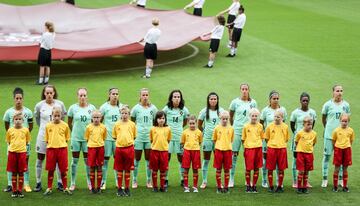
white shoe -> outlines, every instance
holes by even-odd
[[[102,190],[106,190],[106,183],[104,183],[102,184],[100,189]]]
[[[194,193],[198,193],[198,188],[197,187],[193,187],[193,191]]]
[[[343,180],[338,180],[338,185],[342,187],[343,187]]]
[[[200,187],[201,189],[205,189],[207,185],[207,183],[206,182],[202,182],[202,183]]]
[[[132,184],[132,188],[135,189],[139,186],[138,185],[136,181],[133,181]]]
[[[148,181],[146,185],[147,188],[153,188],[151,181]]]
[[[233,188],[234,186],[234,181],[232,180],[230,180],[228,186],[229,188]]]
[[[326,188],[328,185],[328,180],[322,180],[322,182],[321,187]]]
[[[187,187],[184,187],[184,193],[189,193],[190,191],[191,190]]]
[[[311,188],[312,188],[312,186],[308,181],[306,187]]]
[[[75,189],[75,185],[71,185],[69,189],[70,191],[74,191]]]
[[[268,183],[263,181],[262,184],[263,189],[264,188],[268,188]]]
[[[294,182],[293,181],[292,188],[297,188],[297,184],[298,183]]]

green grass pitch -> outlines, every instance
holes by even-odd
[[[191,42],[199,51],[188,45],[173,51],[159,53],[158,63],[164,63],[191,56],[183,61],[155,68],[151,80],[140,79],[143,69],[127,69],[142,66],[144,62],[142,54],[94,59],[74,60],[54,63],[50,80],[58,89],[59,97],[68,107],[77,101],[75,93],[77,87],[86,86],[89,91],[89,101],[98,107],[106,101],[108,88],[115,86],[120,88],[120,101],[133,106],[138,100],[138,90],[143,87],[151,88],[151,101],[160,109],[164,106],[170,90],[177,88],[182,89],[187,106],[192,114],[197,114],[205,105],[207,93],[214,91],[219,93],[221,107],[228,108],[231,100],[239,95],[239,83],[248,82],[251,86],[251,96],[256,99],[261,109],[268,104],[267,96],[271,89],[279,90],[281,95],[281,105],[285,106],[289,113],[299,105],[299,94],[305,90],[311,94],[311,107],[315,109],[320,118],[321,106],[332,96],[331,89],[332,85],[339,83],[344,86],[344,97],[351,105],[352,119],[350,124],[359,135],[360,120],[360,97],[359,93],[360,69],[360,43],[359,39],[360,27],[360,1],[356,0],[339,1],[335,0],[242,0],[248,20],[239,47],[237,58],[224,58],[228,51],[226,47],[227,33],[225,34],[213,69],[208,70],[201,67],[207,62],[208,42]],[[56,205],[112,205],[116,204],[127,205],[153,204],[170,205],[210,204],[215,205],[263,205],[267,204],[282,205],[358,205],[360,201],[359,193],[360,189],[360,156],[358,140],[353,144],[353,165],[349,170],[349,181],[350,193],[331,193],[332,182],[327,189],[321,188],[321,165],[323,145],[323,128],[319,117],[314,129],[318,134],[318,143],[315,147],[315,169],[310,175],[310,180],[313,186],[309,195],[297,195],[291,187],[291,169],[285,170],[285,193],[271,195],[261,188],[258,195],[244,193],[244,171],[242,154],[239,159],[236,176],[236,186],[229,195],[215,194],[215,171],[209,170],[209,188],[196,194],[184,194],[179,185],[176,158],[172,158],[170,165],[170,183],[169,192],[156,194],[145,188],[145,173],[143,160],[139,172],[140,189],[132,190],[131,198],[119,198],[115,196],[114,177],[110,168],[108,177],[107,190],[102,195],[91,195],[86,187],[83,161],[80,161],[77,180],[77,189],[72,197],[56,192],[48,198],[38,193],[26,193],[24,199],[11,199],[8,193],[0,192],[0,203],[6,205],[46,205],[50,203]],[[35,104],[40,100],[41,87],[34,85],[38,69],[36,62],[0,62],[0,115],[13,104],[11,92],[16,85],[25,89],[25,106],[33,109]],[[0,135],[3,139],[0,149],[0,188],[6,187],[6,150],[4,126],[0,122]],[[148,0],[149,8],[172,9],[180,9],[191,0]],[[92,8],[107,7],[127,3],[127,0],[77,0],[78,6]],[[213,16],[230,5],[231,0],[207,0],[204,9],[205,16]],[[29,5],[47,2],[52,0],[0,0],[1,3],[9,3],[19,5]],[[35,186],[35,164],[36,154],[33,148],[30,158],[31,186]],[[36,125],[32,133],[32,149],[36,144],[37,129]],[[43,183],[45,187],[47,174],[43,172]],[[104,71],[107,73],[93,74],[94,71]],[[329,174],[332,175],[333,168],[331,165]],[[76,74],[68,75],[71,71]]]

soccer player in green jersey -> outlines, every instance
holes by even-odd
[[[106,126],[107,132],[107,136],[105,142],[104,148],[105,150],[104,159],[104,164],[102,168],[102,174],[103,176],[101,185],[101,190],[105,190],[106,188],[106,184],[108,165],[110,158],[110,157],[115,155],[116,143],[114,139],[112,137],[112,131],[115,124],[120,118],[120,109],[122,105],[119,101],[119,89],[117,88],[110,88],[108,91],[108,100],[100,107],[100,111],[102,115],[102,123]],[[117,173],[115,169],[114,172],[116,185],[117,187]]]
[[[184,170],[182,167],[182,161],[183,149],[180,145],[180,141],[183,129],[183,128],[187,123],[187,118],[189,114],[188,110],[185,106],[185,102],[183,98],[181,90],[173,90],[169,95],[167,105],[163,109],[166,115],[167,119],[167,125],[171,128],[172,137],[169,146],[168,156],[170,162],[171,154],[177,154],[177,158],[179,163],[179,170],[181,183],[180,184],[183,188],[183,182],[184,184],[183,177]],[[165,184],[166,188],[168,185],[168,171],[167,174]]]
[[[79,88],[77,91],[78,103],[71,105],[68,111],[68,124],[71,131],[71,149],[72,153],[71,170],[71,185],[69,189],[71,191],[75,190],[76,183],[76,179],[77,167],[79,159],[80,153],[82,150],[86,169],[86,175],[88,188],[91,189],[90,178],[90,170],[87,164],[87,143],[84,137],[85,130],[87,125],[91,122],[91,116],[92,112],[96,109],[94,105],[88,103],[87,90],[86,88]]]
[[[312,121],[312,128],[314,128],[315,122],[317,118],[316,111],[310,108],[309,107],[310,100],[310,96],[308,93],[304,92],[300,95],[300,101],[301,107],[300,107],[296,109],[291,113],[290,120],[290,126],[293,133],[293,136],[291,142],[291,150],[294,154],[293,156],[292,167],[293,183],[292,187],[297,189],[297,175],[296,162],[296,158],[295,154],[296,150],[295,138],[297,133],[303,129],[304,125],[304,118],[307,117],[311,117]],[[310,183],[308,181],[306,187],[311,187]]]
[[[133,176],[132,188],[137,188],[138,184],[137,181],[138,169],[142,154],[142,151],[144,151],[146,166],[147,188],[152,188],[151,177],[151,171],[149,168],[149,161],[151,146],[150,139],[149,134],[150,136],[150,130],[153,125],[153,121],[155,117],[157,110],[156,106],[150,102],[150,91],[146,88],[142,88],[140,91],[140,102],[132,108],[131,113],[131,117],[132,121],[136,123],[137,131],[137,136],[134,143],[135,155],[134,167]]]
[[[272,90],[269,95],[269,105],[264,108],[261,113],[260,118],[260,122],[263,126],[265,131],[268,125],[274,121],[274,115],[277,110],[281,111],[283,115],[283,122],[285,122],[287,118],[287,114],[286,109],[279,104],[280,99],[280,95],[278,91]],[[266,160],[267,147],[265,141],[263,141],[263,155],[262,182],[262,187],[268,188],[267,177]]]
[[[235,175],[237,158],[241,147],[242,130],[245,124],[250,121],[249,115],[249,111],[253,108],[257,108],[257,104],[255,100],[250,97],[250,86],[246,83],[240,84],[240,97],[235,98],[231,103],[229,108],[230,112],[230,122],[234,129],[234,140],[232,144],[232,168],[230,172],[230,176],[229,187],[234,187],[234,177]]]
[[[15,113],[20,112],[23,114],[23,127],[25,127],[29,128],[30,133],[31,132],[33,127],[33,115],[32,111],[23,105],[23,103],[24,93],[22,89],[18,87],[14,89],[13,94],[14,102],[14,106],[8,109],[5,113],[3,119],[6,132],[9,128],[14,126],[14,122],[13,118]],[[24,189],[27,193],[32,191],[29,184],[29,168],[24,174]],[[4,190],[4,192],[11,192],[12,190],[12,174],[11,172],[7,172],[7,178],[8,182],[7,186]],[[28,162],[30,154],[30,144],[27,144],[27,157],[26,159],[28,164]]]
[[[207,106],[200,111],[198,119],[198,125],[199,129],[203,132],[203,141],[202,145],[203,153],[202,170],[202,174],[203,180],[200,188],[204,189],[207,185],[207,181],[208,167],[211,156],[211,154],[214,150],[214,143],[212,140],[213,131],[216,126],[220,121],[219,114],[225,110],[219,106],[219,96],[215,92],[211,92],[207,97],[207,103],[206,101]]]
[[[322,121],[324,128],[324,154],[322,164],[322,174],[323,178],[321,187],[327,187],[328,183],[328,170],[330,158],[333,152],[332,136],[332,132],[340,125],[340,115],[343,113],[350,114],[350,107],[348,102],[343,99],[343,87],[340,85],[336,85],[332,87],[333,93],[333,98],[324,104],[322,110]],[[343,186],[342,185],[342,168],[340,168],[339,179],[339,185]]]

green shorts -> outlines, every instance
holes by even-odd
[[[324,155],[332,155],[333,151],[333,146],[332,139],[324,139]]]
[[[215,146],[213,141],[211,140],[204,140],[202,144],[203,151],[205,152],[209,152],[214,151],[214,146]]]
[[[174,154],[183,154],[183,148],[181,148],[180,141],[170,141],[169,144],[169,148],[168,153],[172,154],[176,153]]]
[[[292,152],[296,151],[296,145],[294,137],[292,138],[291,139],[291,150]]]
[[[31,148],[30,143],[26,145],[26,148],[27,156],[31,156],[30,155]]]
[[[84,141],[71,140],[71,151],[74,152],[78,152],[82,151],[86,153],[87,153],[88,149],[87,147],[87,143],[88,142]]]
[[[134,144],[134,149],[136,150],[140,150],[151,149],[151,143],[149,142],[145,142],[135,141]]]
[[[262,143],[262,149],[263,153],[267,153],[267,144],[265,140],[263,140]]]
[[[115,141],[111,140],[105,140],[104,149],[105,149],[104,156],[106,157],[110,157],[115,155],[116,143]]]
[[[242,135],[239,135],[235,134],[233,143],[232,144],[232,151],[235,152],[239,152],[242,144],[241,139]]]

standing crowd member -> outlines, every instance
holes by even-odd
[[[51,22],[45,22],[45,31],[42,35],[40,41],[40,48],[38,56],[38,65],[40,66],[39,75],[39,80],[35,83],[39,85],[45,84],[48,84],[49,79],[50,75],[50,69],[52,60],[51,59],[51,50],[53,47],[55,39],[55,33],[54,24]]]
[[[340,122],[340,126],[336,128],[332,135],[332,138],[334,150],[334,156],[333,163],[335,167],[333,177],[333,192],[338,192],[338,180],[339,172],[341,165],[343,168],[343,192],[350,192],[347,184],[348,180],[348,173],[347,168],[352,165],[352,152],[351,147],[355,138],[354,130],[349,127],[350,118],[349,114],[343,113],[339,116]]]
[[[296,159],[296,168],[299,172],[298,171],[297,184],[297,193],[303,193],[308,194],[308,183],[307,185],[309,171],[313,171],[313,164],[314,158],[313,156],[314,146],[317,140],[317,136],[316,132],[312,130],[313,124],[313,118],[309,116],[303,117],[303,129],[297,133],[295,139],[296,149],[295,153]]]
[[[300,95],[300,101],[301,107],[296,109],[291,113],[290,120],[290,126],[293,133],[292,139],[291,142],[291,151],[294,152],[292,164],[292,169],[293,183],[292,187],[294,188],[298,188],[297,185],[296,158],[297,159],[295,156],[296,149],[295,138],[298,132],[302,130],[304,126],[304,122],[303,122],[305,117],[311,117],[312,119],[312,130],[314,127],[317,117],[315,110],[309,108],[310,99],[310,95],[308,93],[304,92]],[[308,180],[305,186],[308,187],[312,187],[309,182]]]
[[[170,128],[166,124],[166,114],[162,111],[158,111],[155,116],[153,126],[150,131],[151,152],[150,153],[150,162],[149,166],[152,171],[153,192],[158,192],[158,177],[158,171],[160,171],[160,192],[167,192],[167,188],[165,186],[166,171],[168,170],[168,151],[169,143],[171,139],[171,132]]]
[[[46,148],[46,169],[48,172],[48,185],[44,195],[48,195],[52,194],[52,186],[54,175],[55,170],[57,165],[59,170],[63,186],[63,191],[65,194],[72,195],[72,192],[68,189],[67,184],[68,159],[68,144],[67,144],[70,139],[70,129],[68,126],[68,124],[61,120],[62,118],[62,109],[59,107],[54,107],[52,113],[52,121],[46,124],[45,131],[45,135],[44,139],[47,145]]]
[[[227,24],[229,24],[228,30],[229,38],[228,47],[231,47],[232,39],[232,34],[234,26],[234,24],[233,23],[236,18],[236,16],[241,5],[240,4],[239,0],[232,0],[233,2],[230,6],[230,7],[225,10],[220,12],[217,16],[224,15],[222,14],[228,13]]]
[[[181,139],[181,144],[184,149],[183,159],[182,164],[182,168],[184,168],[184,192],[186,193],[190,192],[188,176],[189,176],[189,170],[191,166],[193,170],[193,186],[192,188],[194,193],[198,193],[198,171],[201,167],[201,159],[200,146],[202,142],[203,138],[202,133],[196,126],[196,118],[193,114],[188,118],[189,128],[183,131]]]
[[[335,129],[340,125],[340,117],[342,113],[350,114],[350,106],[348,102],[343,99],[343,87],[340,85],[336,85],[332,87],[333,94],[333,98],[324,104],[322,110],[322,121],[324,128],[324,154],[322,164],[322,174],[323,178],[321,186],[326,188],[328,184],[328,169],[331,156],[334,150],[332,140],[332,134]],[[342,169],[340,166],[339,179],[338,184],[343,187],[342,174]]]
[[[246,83],[241,83],[240,86],[240,97],[234,99],[231,103],[229,108],[230,112],[230,122],[234,129],[234,139],[232,147],[232,168],[230,172],[230,176],[229,187],[234,187],[234,180],[236,168],[237,158],[241,147],[242,139],[242,131],[245,124],[250,121],[249,115],[249,111],[253,108],[257,108],[257,102],[250,97],[250,86]]]
[[[86,173],[87,184],[89,189],[91,189],[90,176],[90,170],[88,164],[87,165],[88,159],[88,149],[87,142],[85,139],[85,132],[87,125],[91,122],[91,118],[92,112],[96,109],[94,105],[88,103],[87,88],[79,88],[77,91],[78,103],[74,104],[69,107],[68,114],[68,124],[71,131],[71,149],[72,153],[71,170],[71,179],[70,190],[74,192],[76,185],[76,181],[77,167],[81,151],[83,152],[83,156],[85,165]]]
[[[151,76],[152,70],[154,66],[154,62],[157,58],[157,43],[159,39],[161,34],[161,30],[157,27],[159,27],[159,19],[157,18],[153,18],[152,21],[153,28],[149,29],[144,38],[139,41],[140,42],[145,42],[144,51],[144,56],[146,59],[146,64],[145,73],[142,78],[150,78]]]
[[[147,182],[146,184],[147,188],[152,188],[151,179],[151,171],[149,167],[149,162],[151,146],[150,139],[150,130],[153,125],[153,121],[155,117],[157,110],[156,106],[150,102],[150,91],[146,88],[142,88],[140,91],[140,98],[139,103],[134,106],[131,111],[131,120],[136,123],[137,132],[136,133],[136,138],[134,143],[135,155],[134,168],[133,175],[132,188],[137,188],[138,186],[137,180],[139,163],[141,159],[142,154],[143,150],[146,164],[146,178]]]
[[[186,10],[192,7],[194,7],[193,14],[193,15],[198,16],[202,16],[202,9],[205,2],[205,0],[193,0],[191,3],[187,4],[184,8],[184,10]]]
[[[24,97],[24,92],[22,88],[16,87],[13,91],[14,106],[6,110],[6,111],[3,118],[5,129],[7,132],[9,128],[14,127],[14,118],[13,118],[16,113],[21,112],[23,116],[23,122],[22,120],[23,127],[24,127],[28,128],[30,132],[32,131],[33,127],[33,115],[32,111],[23,105]],[[24,173],[24,188],[25,192],[30,192],[32,191],[29,183],[29,169],[27,169]],[[4,192],[11,192],[12,190],[12,172],[7,172],[7,179],[8,183],[6,189],[5,187]],[[30,155],[30,141],[26,146],[26,156],[27,168],[29,168],[28,164]]]
[[[112,134],[113,137],[116,141],[115,159],[114,164],[114,168],[117,172],[118,186],[117,196],[130,196],[130,191],[129,187],[130,183],[130,171],[134,169],[134,154],[135,156],[134,147],[134,140],[136,136],[136,127],[133,121],[129,120],[130,116],[130,110],[128,106],[124,105],[120,110],[121,115],[121,119],[115,123]],[[125,183],[125,189],[122,188],[123,178]]]
[[[101,123],[102,116],[100,111],[94,109],[91,113],[91,123],[87,125],[84,136],[84,138],[87,142],[88,152],[87,164],[90,169],[90,184],[91,188],[90,189],[93,194],[101,193],[102,171],[102,167],[104,163],[104,142],[107,136],[107,131],[105,125]],[[95,176],[97,181],[97,185],[95,188]]]
[[[36,143],[37,160],[35,165],[36,169],[36,185],[34,189],[35,192],[40,192],[42,189],[41,179],[42,169],[42,164],[45,158],[47,147],[47,143],[45,140],[45,136],[46,126],[49,122],[53,121],[53,109],[56,107],[61,109],[61,118],[63,121],[67,113],[65,106],[63,102],[57,99],[58,97],[58,93],[54,85],[46,85],[43,89],[41,95],[41,101],[36,104],[34,111],[34,115],[36,122],[39,127]],[[58,181],[58,190],[63,191],[63,184],[61,180],[61,176],[58,165],[56,168]]]
[[[167,124],[170,128],[172,133],[172,137],[169,146],[169,162],[171,158],[171,154],[176,154],[179,164],[179,171],[181,183],[180,184],[183,188],[183,174],[184,172],[182,166],[182,162],[183,150],[180,144],[181,136],[184,126],[186,126],[189,113],[188,109],[185,106],[185,101],[180,90],[173,90],[169,95],[167,105],[163,109],[166,115],[167,119]],[[166,188],[168,185],[168,173],[167,171],[166,180]]]
[[[284,174],[284,170],[288,167],[287,156],[287,144],[289,137],[288,126],[283,122],[283,118],[284,114],[281,110],[276,110],[274,114],[274,122],[270,123],[267,127],[265,131],[265,138],[267,145],[267,153],[266,168],[268,171],[269,188],[269,192],[273,193],[274,192],[280,193],[284,192],[283,184]],[[273,181],[273,170],[278,169],[278,181],[276,190],[274,190]]]
[[[229,27],[233,26],[233,30],[231,38],[231,41],[230,54],[227,55],[227,57],[235,57],[237,51],[238,43],[240,40],[242,33],[242,31],[244,27],[246,22],[246,18],[245,11],[244,7],[241,5],[239,9],[239,13],[233,23],[229,24]]]
[[[245,124],[242,131],[242,135],[241,139],[244,146],[244,154],[245,164],[246,172],[245,170],[246,188],[246,193],[257,193],[257,188],[256,186],[259,174],[259,169],[263,167],[262,146],[262,142],[264,138],[264,132],[262,124],[259,123],[259,117],[260,113],[257,108],[252,108],[249,112],[250,119],[250,123]],[[253,177],[251,183],[251,172],[253,169]]]
[[[203,155],[203,159],[201,169],[202,167],[202,177],[203,179],[200,188],[205,189],[207,185],[207,180],[209,161],[210,163],[211,154],[214,150],[214,143],[212,139],[214,129],[220,121],[219,115],[225,110],[219,106],[219,97],[214,91],[208,94],[206,101],[206,107],[201,110],[199,114],[198,121],[198,125],[199,129],[203,132],[203,141],[202,145]]]
[[[210,33],[204,34],[204,36],[211,34],[210,38],[211,38],[209,50],[209,58],[208,63],[203,67],[208,68],[212,68],[213,66],[216,55],[216,52],[217,54],[220,43],[220,39],[221,41],[224,31],[225,20],[224,16],[220,15],[221,16],[217,16],[217,20],[218,24],[214,27]]]
[[[29,129],[27,127],[23,127],[23,118],[24,118],[22,113],[18,111],[13,114],[12,118],[13,126],[7,130],[6,135],[6,141],[8,144],[8,152],[7,171],[12,174],[12,193],[11,197],[18,197],[23,198],[24,196],[22,193],[24,181],[24,172],[28,171],[27,158],[27,154],[26,147],[29,142],[31,138]]]

